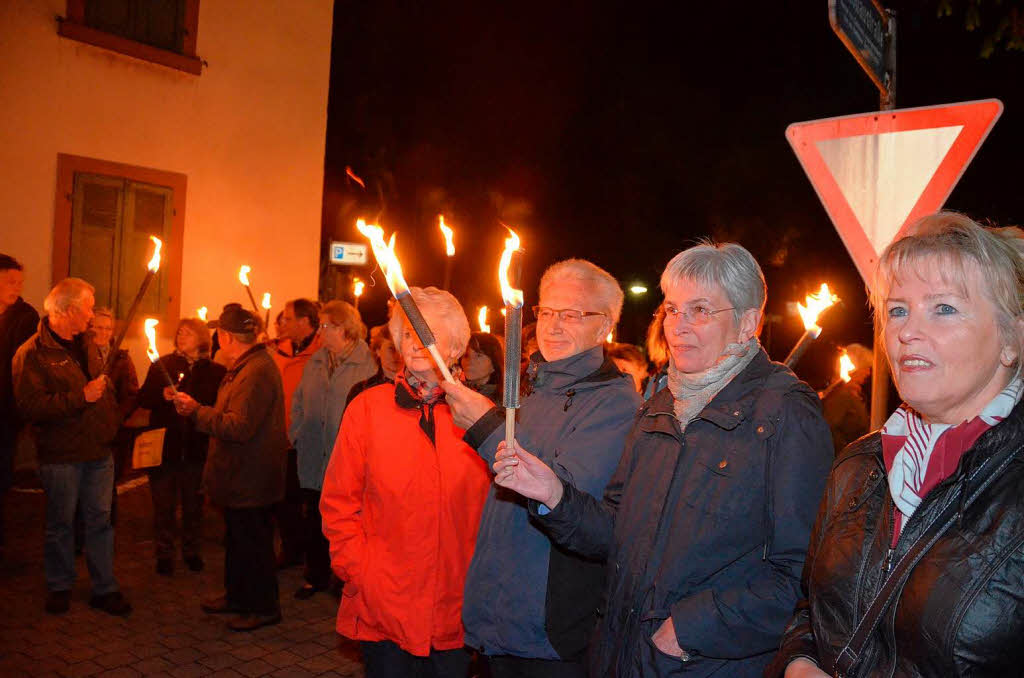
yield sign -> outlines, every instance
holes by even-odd
[[[911,223],[920,217],[940,209],[1003,110],[1000,100],[990,99],[947,105],[886,111],[791,124],[787,129],[786,136],[863,278],[870,284],[875,264],[881,251]]]

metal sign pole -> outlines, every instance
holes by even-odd
[[[888,414],[887,404],[890,379],[888,362],[885,355],[885,345],[878,322],[874,320],[873,343],[873,358],[871,391],[870,430],[877,430],[883,425]],[[886,91],[880,94],[880,110],[895,110],[897,36],[896,15],[894,11],[887,9],[887,24],[885,57],[886,63]]]

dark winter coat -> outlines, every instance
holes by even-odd
[[[799,580],[814,511],[833,456],[830,438],[816,394],[782,365],[771,362],[762,350],[681,433],[670,390],[664,389],[643,407],[627,440],[625,452],[601,503],[565,482],[565,495],[554,511],[540,517],[534,501],[530,509],[558,543],[608,562],[607,600],[590,651],[590,676],[623,676],[714,675],[732,678],[759,676],[768,662],[799,594]],[[671,616],[678,644],[686,653],[681,660],[658,651],[650,637]]]
[[[223,507],[238,508],[269,506],[284,498],[286,460],[289,447],[284,422],[284,396],[280,374],[273,359],[262,344],[257,344],[236,359],[220,383],[215,406],[200,406],[194,414],[197,430],[210,435],[209,451],[203,475],[204,492],[213,503]]]
[[[157,365],[151,365],[138,396],[138,403],[140,407],[150,410],[150,424],[152,428],[166,428],[162,458],[164,464],[183,461],[202,462],[207,458],[208,435],[197,430],[194,419],[178,415],[172,402],[164,399],[163,391],[167,384],[166,377]],[[178,382],[178,374],[184,375],[176,389],[192,396],[199,404],[209,406],[215,404],[219,386],[226,372],[225,367],[206,358],[200,358],[191,364],[186,357],[178,353],[172,353],[158,358],[173,381]]]
[[[604,563],[554,547],[545,533],[530,519],[525,500],[514,492],[491,485],[466,583],[463,613],[467,644],[489,654],[503,654],[542,659],[582,659],[594,625],[604,579]],[[515,436],[521,445],[544,460],[564,479],[571,480],[584,492],[600,497],[621,455],[623,443],[640,402],[631,378],[622,375],[600,346],[562,360],[546,362],[535,353],[530,371],[536,374],[527,382],[532,390],[522,401]],[[465,439],[489,464],[493,464],[498,443],[504,439],[504,410],[495,407],[468,430]]]
[[[20,298],[0,315],[0,492],[4,491],[10,484],[17,432],[23,426],[14,401],[12,375],[12,361],[16,350],[34,334],[40,319],[34,308]]]
[[[809,657],[831,674],[837,657],[884,579],[887,561],[896,564],[950,499],[962,503],[958,521],[935,543],[911,573],[896,602],[869,639],[855,674],[858,678],[884,676],[943,678],[959,676],[995,677],[1024,675],[1024,484],[1024,403],[1019,403],[1005,420],[988,431],[963,456],[955,472],[929,493],[906,523],[893,552],[889,554],[893,529],[893,505],[883,461],[880,436],[877,432],[852,443],[835,462],[814,529],[804,574],[804,596],[784,636],[778,656],[768,676],[782,676],[786,666],[797,656]],[[997,480],[972,502],[965,502],[993,468],[1008,460],[1008,466],[996,474]]]
[[[39,321],[37,332],[17,350],[13,362],[14,393],[19,413],[34,426],[39,464],[83,462],[102,459],[111,453],[110,444],[118,430],[121,419],[113,387],[108,385],[98,401],[91,403],[85,401],[84,386],[102,373],[103,363],[97,346],[86,334],[77,335],[74,339],[88,358],[88,375],[84,372],[78,360],[56,340],[46,319]]]

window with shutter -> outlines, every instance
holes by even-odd
[[[74,177],[69,274],[86,280],[96,286],[96,304],[111,307],[117,317],[122,317],[132,302],[146,272],[145,265],[152,251],[151,234],[162,239],[166,248],[171,247],[174,196],[172,188],[148,184],[111,176],[77,173]],[[163,316],[166,310],[167,290],[167,269],[162,268],[141,303],[137,313]]]

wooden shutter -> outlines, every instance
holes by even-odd
[[[185,11],[186,0],[85,0],[85,24],[91,27],[156,47],[180,53],[183,51]]]
[[[124,221],[123,219],[119,293],[116,311],[119,317],[123,317],[135,296],[146,273],[146,266],[154,248],[149,236],[154,235],[163,240],[165,257],[171,230],[171,221],[173,214],[173,192],[171,188],[125,181]],[[151,283],[137,313],[160,316],[164,312],[168,295],[165,266]]]

